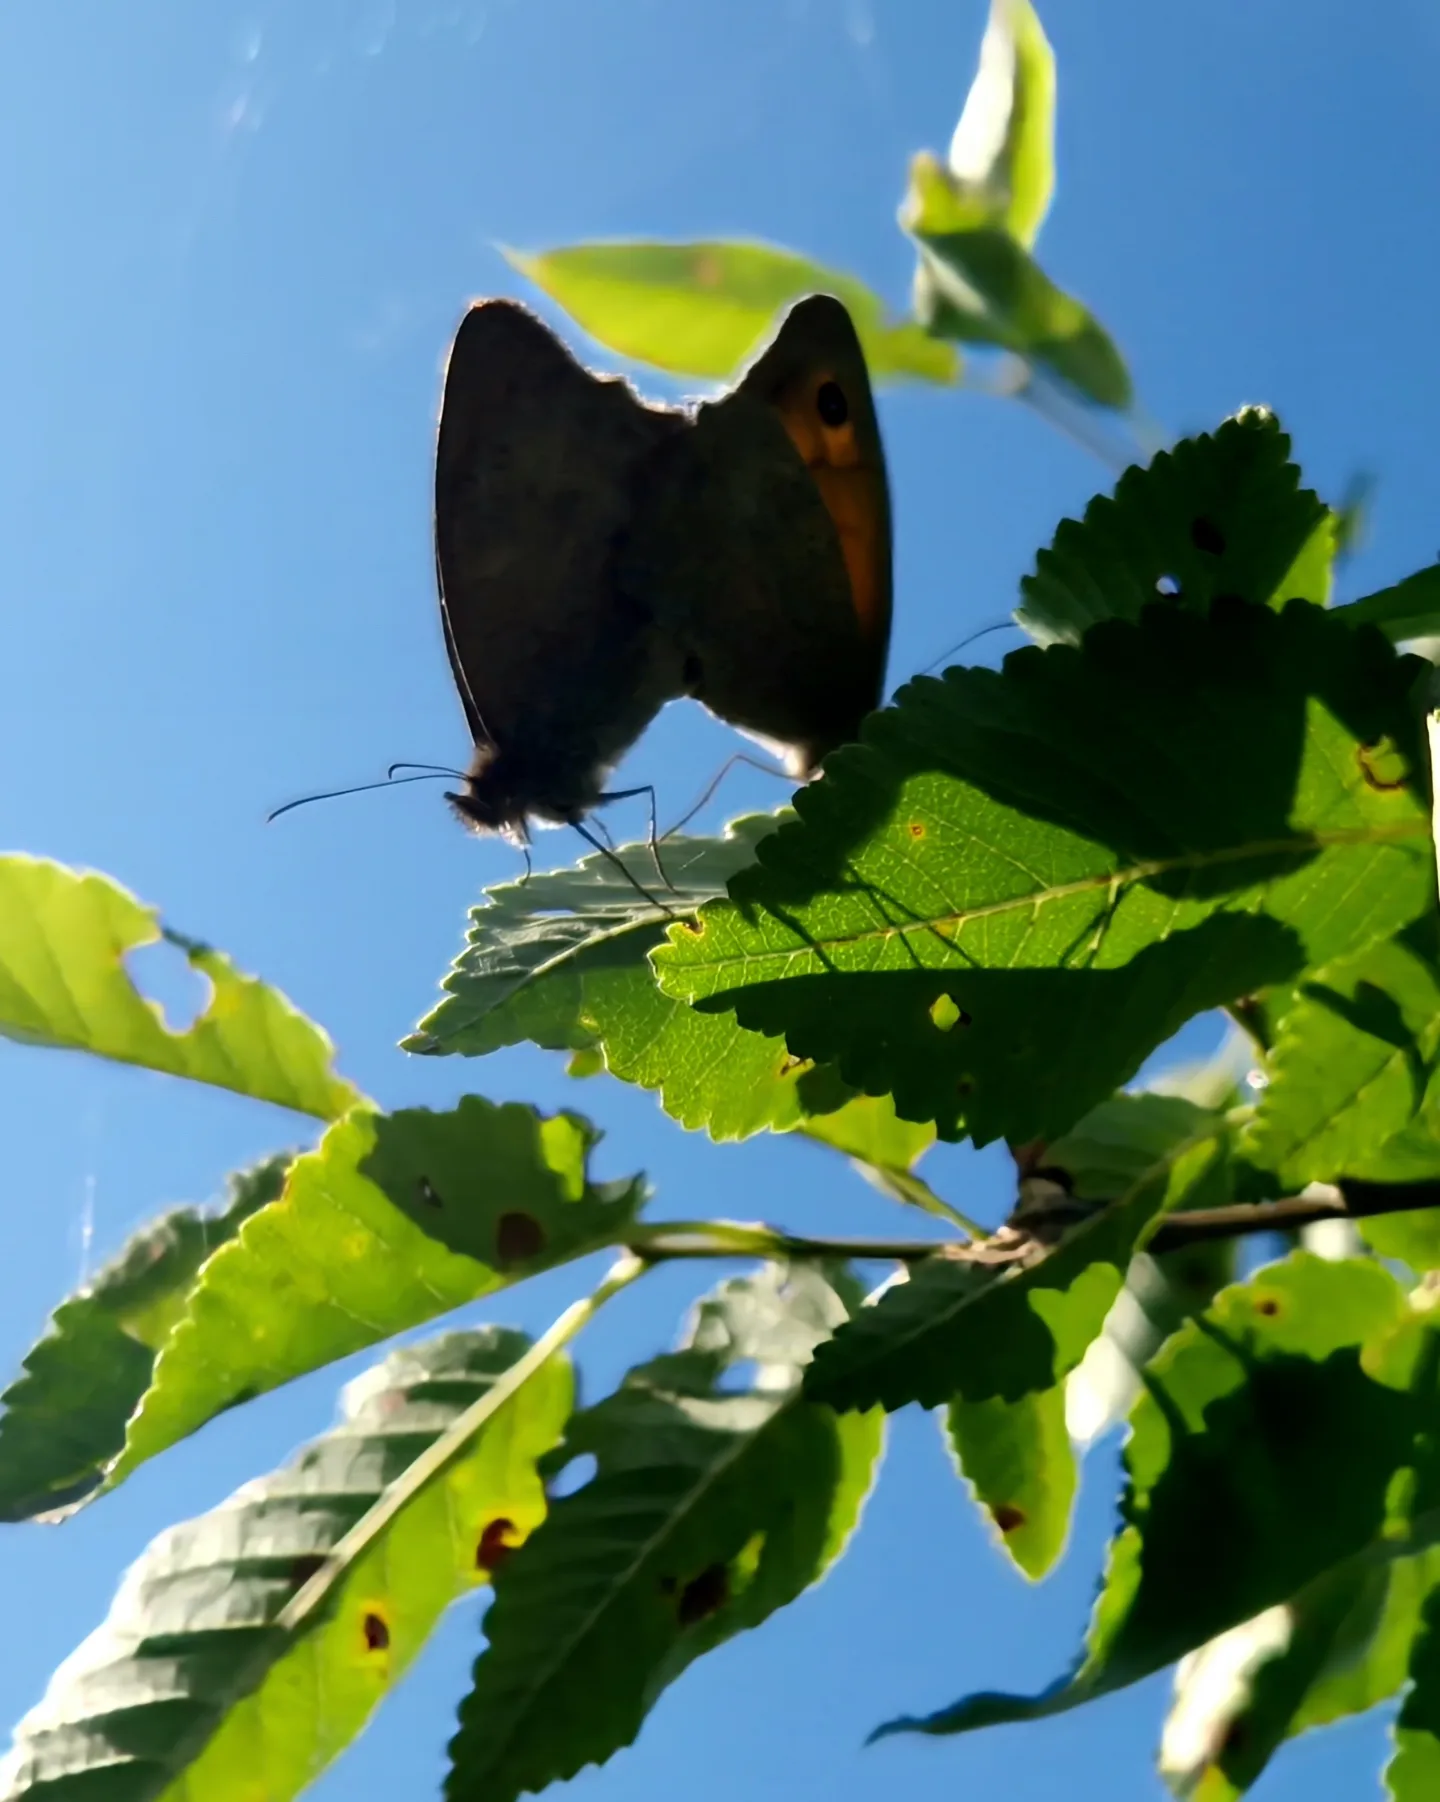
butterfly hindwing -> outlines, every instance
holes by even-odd
[[[884,456],[863,353],[846,308],[830,296],[814,296],[792,307],[774,338],[731,393],[698,409],[683,462],[674,456],[660,517],[675,625],[689,660],[689,690],[722,718],[787,750],[796,773],[807,773],[834,746],[856,736],[861,718],[880,703],[891,616],[890,518]]]

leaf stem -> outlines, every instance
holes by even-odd
[[[345,1572],[422,1488],[465,1450],[478,1432],[556,1352],[575,1338],[605,1303],[644,1273],[651,1260],[645,1255],[626,1254],[616,1262],[595,1290],[566,1309],[528,1350],[455,1420],[404,1472],[329,1552],[323,1565],[299,1589],[276,1618],[275,1627],[291,1633],[306,1625]]]

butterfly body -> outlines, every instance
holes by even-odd
[[[481,301],[462,320],[447,366],[436,459],[436,557],[447,649],[476,750],[461,793],[448,797],[468,825],[524,839],[529,818],[577,824],[603,797],[606,776],[668,700],[692,694],[720,717],[780,748],[796,775],[807,775],[879,702],[889,624],[890,542],[884,463],[863,358],[847,312],[822,295],[800,303],[734,390],[719,400],[681,409],[645,405],[623,380],[588,373],[537,318],[511,301]]]

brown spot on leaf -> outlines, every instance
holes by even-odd
[[[1276,1317],[1281,1311],[1279,1300],[1272,1296],[1266,1296],[1256,1302],[1256,1312],[1263,1317]]]
[[[1015,1531],[1026,1523],[1027,1516],[1023,1510],[1012,1504],[998,1504],[991,1509],[992,1516],[1001,1532],[1006,1535]]]
[[[783,1078],[791,1075],[807,1066],[810,1060],[787,1055],[782,1061],[779,1067],[778,1075]]]
[[[378,1612],[371,1610],[364,1614],[362,1627],[366,1649],[373,1652],[382,1651],[388,1648],[390,1643],[390,1632],[387,1622]]]
[[[1224,554],[1226,547],[1225,539],[1216,525],[1206,517],[1196,517],[1191,524],[1191,539],[1196,548],[1205,553],[1217,557]]]
[[[677,1608],[677,1616],[681,1627],[689,1627],[702,1621],[717,1612],[727,1602],[729,1592],[728,1571],[722,1562],[708,1567],[687,1584],[681,1593]]]
[[[288,1583],[292,1592],[296,1592],[324,1567],[326,1561],[323,1555],[311,1553],[298,1556],[292,1562],[288,1576]]]
[[[926,828],[922,822],[913,821],[908,824],[906,829],[911,837],[918,840],[926,836]]]
[[[416,1192],[419,1203],[424,1206],[434,1209],[441,1209],[444,1205],[441,1197],[427,1177],[422,1174],[417,1180],[416,1187]]]
[[[495,1245],[497,1262],[502,1266],[531,1259],[543,1251],[547,1242],[547,1236],[540,1222],[531,1214],[517,1210],[502,1213],[496,1224]]]
[[[492,1573],[501,1567],[517,1548],[515,1523],[507,1517],[497,1517],[486,1525],[479,1536],[475,1559],[476,1568],[483,1572]]]

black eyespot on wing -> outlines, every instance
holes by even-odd
[[[821,420],[827,427],[836,428],[845,424],[849,417],[849,405],[844,391],[835,380],[826,380],[819,388],[816,395],[816,407]]]

